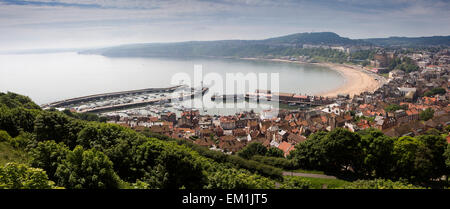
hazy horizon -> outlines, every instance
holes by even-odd
[[[0,0],[0,42],[3,52],[18,50],[102,47],[138,43],[154,43],[240,39],[244,40],[261,39],[303,32],[334,32],[343,37],[355,39],[399,36],[412,37],[446,35],[450,35],[450,24],[450,3],[445,0],[424,1],[420,0],[409,1],[401,0],[389,1],[385,0],[379,1],[327,0],[311,1],[294,0],[272,1],[268,0],[256,1],[251,0],[241,1],[222,0],[206,1],[202,0],[164,1],[117,0],[113,1],[89,0]]]

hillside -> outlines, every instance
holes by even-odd
[[[265,44],[270,44],[268,45],[274,44],[289,45],[302,46],[303,44],[320,45],[320,44],[325,45],[347,45],[345,46],[354,45],[370,45],[361,40],[353,40],[348,38],[342,37],[335,33],[331,32],[318,32],[316,33],[298,33],[285,36],[266,39],[261,41]]]
[[[342,46],[348,47],[353,46],[370,46],[393,47],[421,47],[450,46],[450,36],[417,37],[417,38],[398,37],[382,38],[360,39],[353,39],[342,37],[335,33],[329,32],[317,32],[313,33],[299,33],[260,40],[229,40],[207,41],[196,41],[169,43],[153,43],[133,44],[82,51],[79,53],[88,54],[99,54],[112,57],[156,57],[160,56],[167,57],[247,57],[270,56],[293,56],[302,55],[321,58],[319,60],[334,61],[337,60],[327,60],[322,58],[328,58],[345,57],[337,53],[336,55],[335,50],[327,49],[307,49],[302,47],[306,44],[309,45]]]
[[[172,43],[133,44],[107,48],[83,51],[80,53],[93,54],[100,54],[106,56],[127,56],[132,57],[137,56],[141,57],[160,56],[179,56],[194,57],[198,56],[217,57],[250,57],[272,55],[278,55],[282,56],[289,55],[302,48],[303,44],[318,45],[343,45],[347,46],[360,45],[371,45],[360,40],[353,40],[348,38],[344,38],[334,33],[328,32],[321,32],[319,33],[300,33],[279,37],[260,40],[230,40],[208,41],[196,41]]]

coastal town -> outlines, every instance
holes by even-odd
[[[431,130],[443,130],[450,122],[449,114],[450,110],[449,102],[450,96],[448,90],[450,66],[450,49],[444,49],[434,52],[424,50],[404,53],[379,49],[367,65],[350,65],[355,69],[368,76],[378,85],[370,91],[365,91],[354,94],[346,94],[338,91],[332,96],[316,96],[298,95],[287,93],[277,93],[281,103],[312,102],[316,104],[308,108],[267,110],[261,112],[249,111],[240,112],[233,115],[215,115],[201,114],[198,109],[177,109],[180,111],[156,111],[157,115],[139,114],[139,111],[128,111],[128,114],[101,114],[108,118],[108,123],[115,123],[141,131],[147,130],[153,133],[180,139],[189,140],[197,144],[227,153],[236,153],[251,142],[258,142],[267,147],[276,147],[282,150],[286,156],[294,149],[296,144],[305,141],[310,134],[320,131],[330,131],[339,127],[347,129],[353,132],[370,128],[375,128],[392,137],[419,135]],[[388,70],[389,65],[396,60],[406,60],[412,60],[417,69],[410,72],[399,69]],[[261,90],[247,93],[245,97],[270,97],[272,92]],[[298,58],[282,57],[283,61],[296,61]]]

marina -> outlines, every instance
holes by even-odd
[[[197,95],[202,95],[209,90],[206,88],[197,89],[193,88],[189,88],[185,86],[173,86],[175,87],[163,88],[153,88],[138,90],[118,92],[101,94],[75,98],[51,103],[42,106],[43,109],[55,108],[64,109],[70,109],[73,111],[83,113],[96,113],[140,107],[147,105],[159,105],[167,108],[174,106],[170,103],[174,101],[182,101],[193,98]],[[178,107],[179,111],[183,109],[182,107]]]

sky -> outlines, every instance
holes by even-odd
[[[450,35],[450,0],[316,0],[312,1],[300,0],[175,0],[158,1],[154,0],[0,0],[0,51],[9,51],[29,49],[80,48],[101,47],[132,43],[173,42],[196,40],[261,39],[301,32],[334,32],[344,37],[353,38],[367,38],[397,36],[417,36]]]

